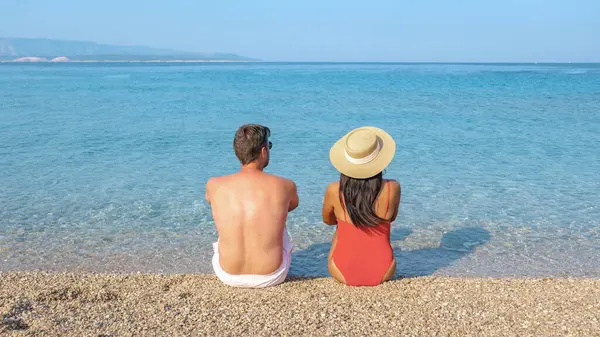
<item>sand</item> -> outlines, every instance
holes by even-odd
[[[296,336],[300,335],[315,336],[337,335],[346,336],[435,336],[509,336],[513,335],[574,336],[600,336],[600,280],[563,278],[557,279],[501,279],[426,277],[395,280],[374,288],[346,287],[328,278],[308,279],[291,279],[279,286],[262,290],[231,288],[223,285],[212,275],[99,274],[27,272],[0,273],[0,336],[121,336],[140,335],[163,336]]]

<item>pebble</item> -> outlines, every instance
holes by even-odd
[[[212,275],[102,274],[28,272],[0,272],[0,314],[11,319],[0,323],[0,335],[82,335],[179,335],[319,336],[323,335],[464,336],[538,335],[543,336],[579,335],[584,336],[596,335],[600,329],[600,280],[581,278],[521,279],[427,277],[395,280],[376,287],[355,288],[342,285],[328,278],[299,279],[268,289],[243,289],[226,287]]]

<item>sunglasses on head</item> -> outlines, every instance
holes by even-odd
[[[269,141],[268,144],[269,149],[272,149],[273,144],[271,143],[273,142]]]

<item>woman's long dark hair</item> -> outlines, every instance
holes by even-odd
[[[340,183],[339,187],[340,195],[340,202],[345,208],[353,224],[358,227],[376,227],[381,221],[386,221],[375,214],[375,203],[383,186],[382,171],[375,176],[365,179],[357,179],[349,177],[343,174],[340,175]]]

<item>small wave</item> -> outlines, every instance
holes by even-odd
[[[37,81],[46,80],[61,80],[61,81],[69,79],[80,79],[83,77],[69,76],[51,76],[29,75],[20,75],[18,76],[12,76],[7,79],[10,80],[33,80]]]
[[[130,78],[130,74],[117,74],[115,75],[106,75],[102,78],[122,79],[128,79]]]
[[[580,74],[585,74],[589,71],[583,69],[579,69],[577,70],[573,70],[565,71],[564,74],[569,74],[573,75]]]

